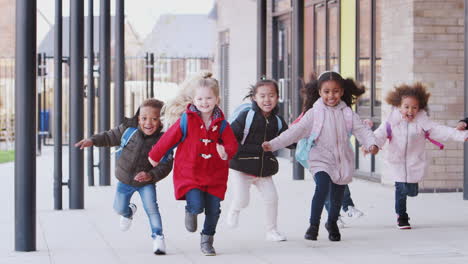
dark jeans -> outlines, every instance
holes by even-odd
[[[350,192],[349,187],[348,185],[345,185],[344,193],[343,198],[343,202],[342,200],[341,206],[344,212],[347,212],[349,206],[354,206],[353,200],[352,200]],[[325,207],[328,212],[330,208],[330,198],[329,196],[325,202]]]
[[[418,195],[418,183],[395,182],[395,212],[401,217],[408,217],[406,204],[407,198],[407,196],[413,197]]]
[[[319,225],[321,216],[325,202],[329,196],[330,198],[330,208],[328,216],[328,222],[332,223],[336,223],[337,219],[338,219],[340,207],[342,203],[345,185],[338,185],[332,182],[330,176],[325,172],[321,171],[316,173],[314,177],[316,184],[315,192],[312,200],[311,209],[311,215],[309,221],[311,225]]]
[[[206,192],[204,192],[199,189],[191,189],[186,195],[186,200],[187,204],[186,207],[186,211],[192,214],[199,214],[205,211],[205,219],[202,234],[209,235],[215,235],[217,223],[221,212],[220,205],[221,199],[217,197]]]

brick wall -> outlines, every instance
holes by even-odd
[[[382,24],[382,74],[384,95],[396,85],[403,82],[409,82],[420,81],[426,84],[432,95],[429,101],[430,116],[435,121],[448,126],[455,126],[457,121],[462,118],[464,106],[463,71],[464,9],[463,0],[449,0],[445,1],[429,0],[393,0],[391,1],[383,1]],[[447,142],[443,151],[437,150],[432,144],[427,143],[429,169],[428,173],[420,188],[430,191],[435,189],[440,190],[454,190],[463,186],[463,143]],[[390,176],[383,171],[383,183],[390,182]],[[389,109],[388,105],[383,111],[384,119]]]
[[[15,0],[0,0],[0,30],[1,34],[0,49],[0,56],[13,57],[15,52]]]

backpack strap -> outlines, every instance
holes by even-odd
[[[277,120],[278,126],[277,125],[278,129],[277,134],[279,134],[282,129],[282,123],[281,118],[277,115],[275,115]]]
[[[241,143],[241,145],[243,145],[249,132],[251,125],[252,124],[255,113],[255,111],[251,109],[250,109],[247,114],[244,127],[243,136]]]
[[[386,125],[386,127],[387,137],[390,142],[392,139],[392,131],[390,123],[387,120]]]
[[[133,135],[138,131],[138,128],[132,127],[128,127],[124,132],[121,138],[120,147],[113,152],[115,153],[117,158],[119,158],[121,153],[123,149],[128,143]]]
[[[444,145],[441,143],[431,138],[430,139],[430,135],[429,131],[423,130],[425,135],[425,138],[428,140],[433,144],[439,147],[440,150],[443,150],[444,149]]]

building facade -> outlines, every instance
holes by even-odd
[[[283,114],[288,121],[294,118],[292,109],[301,101],[291,97],[295,89],[300,88],[292,78],[294,66],[304,70],[298,76],[307,83],[311,73],[319,74],[326,70],[338,71],[345,77],[354,78],[366,87],[366,92],[360,99],[354,110],[363,118],[372,119],[377,127],[388,115],[390,108],[384,101],[386,94],[399,84],[419,81],[424,83],[432,95],[429,101],[429,114],[433,120],[442,124],[454,127],[463,116],[464,108],[464,58],[464,0],[437,1],[426,0],[266,0],[266,75],[277,80],[285,94],[290,96],[290,103],[281,105]],[[442,152],[427,142],[429,173],[419,187],[424,191],[458,191],[463,187],[463,143],[447,142]],[[365,157],[356,150],[356,158],[357,176],[388,184],[392,183],[380,155]],[[234,23],[223,27],[223,22],[237,11],[228,8],[227,1],[218,1],[218,34],[224,31],[250,32],[257,21],[248,26]],[[221,73],[228,66],[230,77],[241,64],[230,61],[227,65],[217,64]],[[256,57],[252,56],[250,60],[244,60],[242,65],[252,68],[251,73],[255,75]],[[247,52],[248,47],[236,47],[229,45],[229,55]],[[298,10],[300,27],[294,27],[294,9]],[[239,93],[239,87],[227,87],[229,95]],[[252,42],[249,34],[245,34],[241,41]],[[258,26],[256,39],[260,39],[261,33]],[[302,46],[301,52],[293,51]],[[256,47],[251,45],[250,52]],[[231,36],[230,43],[235,40]],[[298,65],[294,65],[294,61],[298,61]],[[301,57],[296,59],[297,53]]]

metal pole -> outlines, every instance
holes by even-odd
[[[41,101],[42,103],[42,97],[41,84],[40,83],[37,92],[37,109],[38,107],[37,116],[38,123],[37,128],[37,133],[36,137],[37,137],[36,141],[37,145],[37,151],[39,155],[42,153],[41,146],[42,148],[41,141],[41,127],[42,121],[41,117],[42,107]],[[38,74],[37,79],[38,82],[41,83],[40,81],[42,74],[42,53],[38,53],[40,54],[37,54],[37,65],[38,71],[37,69]]]
[[[467,82],[468,74],[468,31],[467,21],[468,17],[468,0],[465,0],[464,13],[464,19],[465,23],[464,32],[464,107],[465,117],[468,117],[468,80]],[[466,141],[464,144],[464,174],[463,195],[463,199],[468,201],[468,144]]]
[[[94,19],[93,0],[88,0],[88,38],[87,36],[88,44],[87,54],[88,64],[87,74],[88,106],[88,138],[94,134],[95,108],[95,96],[94,73]],[[94,186],[94,149],[92,146],[88,148],[87,163],[88,186]]]
[[[100,65],[99,102],[99,131],[106,131],[110,129],[110,0],[100,0],[100,39],[99,44],[100,46],[99,51],[100,57],[99,61]],[[100,170],[99,185],[104,186],[110,185],[110,152],[108,147],[100,147],[99,152],[100,159],[99,166]]]
[[[151,53],[150,56],[150,64],[149,68],[150,76],[149,75],[150,83],[150,98],[154,98],[154,68],[155,64],[154,57],[154,53]]]
[[[55,0],[55,15],[54,48],[54,125],[54,188],[54,209],[59,210],[63,209],[62,202],[62,55],[62,0]]]
[[[257,0],[257,58],[257,79],[259,79],[266,74],[266,37],[267,31],[266,33],[267,23],[267,0]]]
[[[36,140],[35,136],[36,126],[36,44],[36,12],[37,4],[36,0],[16,0],[16,37],[15,70],[15,142],[15,251],[36,251],[36,246]]]
[[[304,39],[304,30],[303,26],[304,22],[304,1],[300,0],[293,0],[292,25],[292,44],[293,42],[292,51],[292,99],[292,103],[297,107],[293,107],[292,111],[293,116],[295,117],[299,116],[302,111],[301,89],[303,85],[304,66],[304,60],[303,62],[304,54],[304,45],[303,47]],[[296,160],[293,164],[293,180],[304,180],[304,169]]]
[[[84,93],[83,89],[84,85],[84,68],[83,64],[84,60],[84,0],[72,0],[70,3],[70,54],[70,141],[69,147],[70,157],[69,176],[70,175],[69,187],[70,191],[69,195],[70,199],[69,204],[70,209],[84,209],[84,157],[83,152],[78,148],[73,147],[74,144],[83,138],[84,118],[84,108],[83,101]]]
[[[145,85],[146,91],[145,98],[148,98],[149,96],[149,55],[147,51],[145,54]]]
[[[125,48],[124,13],[124,0],[116,0],[115,30],[115,105],[114,103],[115,111],[114,109],[115,117],[115,126],[117,126],[123,122],[125,105]]]

